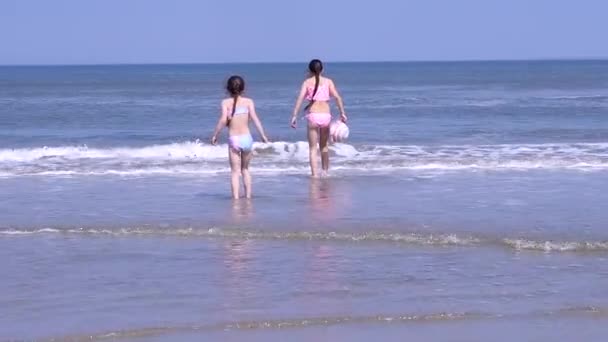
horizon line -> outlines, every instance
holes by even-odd
[[[516,58],[494,59],[447,59],[443,60],[439,59],[415,60],[324,60],[324,63],[349,64],[358,64],[405,63],[467,63],[500,62],[541,62],[576,61],[608,61],[608,56],[603,57],[557,57],[535,58]],[[59,63],[53,64],[36,63],[14,64],[0,64],[0,67],[70,67],[93,66],[150,66],[173,65],[256,65],[279,64],[298,64],[307,63],[307,59],[302,61],[241,61],[221,62],[217,61],[203,62],[122,62],[96,63]]]

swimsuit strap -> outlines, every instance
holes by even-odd
[[[247,114],[249,113],[249,109],[248,106],[236,106],[235,110],[234,111],[234,115]]]

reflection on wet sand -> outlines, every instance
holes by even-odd
[[[340,280],[337,276],[339,272],[338,268],[339,261],[334,249],[330,244],[320,243],[311,245],[305,283],[305,290],[307,295],[312,297],[309,304],[313,306],[335,304],[336,296],[342,296],[345,290],[341,287]],[[345,184],[335,179],[327,178],[310,179],[309,190],[310,216],[313,224],[312,230],[322,230],[335,225],[335,221],[349,204],[350,194],[348,187],[341,186]],[[343,305],[349,305],[345,301]]]
[[[253,260],[254,256],[251,249],[252,245],[254,241],[245,239],[243,240],[234,240],[226,241],[225,246],[225,254],[224,263],[228,270],[234,275],[238,277],[239,273],[246,271],[249,262]]]
[[[312,219],[329,219],[333,217],[334,205],[332,195],[332,185],[330,179],[312,178],[309,184],[309,196]]]
[[[257,290],[256,285],[252,280],[253,266],[256,257],[253,251],[255,241],[244,239],[242,240],[229,240],[224,243],[224,251],[223,262],[225,267],[226,275],[223,279],[223,283],[224,297],[222,303],[227,312],[231,314],[237,314],[243,311],[249,306],[256,305],[251,300]]]
[[[241,199],[237,200],[233,200],[232,203],[231,213],[234,223],[246,223],[252,218],[254,213],[253,202],[251,199]]]
[[[229,239],[223,242],[223,263],[225,268],[226,274],[222,288],[224,289],[224,296],[223,305],[227,312],[235,314],[241,311],[243,307],[254,304],[249,302],[256,289],[255,284],[251,282],[253,265],[256,257],[254,251],[254,246],[257,241],[246,239]],[[230,216],[232,223],[237,225],[249,223],[254,214],[253,203],[251,199],[232,200],[230,211]]]
[[[346,182],[342,182],[338,179],[326,178],[312,178],[309,184],[309,193],[310,213],[312,220],[319,220],[322,222],[336,224],[335,220],[345,213],[349,209],[352,202],[351,195],[350,183]]]

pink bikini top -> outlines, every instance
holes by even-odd
[[[310,101],[314,100],[315,101],[330,101],[329,86],[326,84],[319,84],[317,91],[313,99],[314,86],[308,86],[307,88],[306,99]]]

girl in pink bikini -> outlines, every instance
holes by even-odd
[[[326,77],[321,76],[323,69],[323,65],[321,61],[317,59],[313,59],[309,64],[310,77],[305,80],[302,84],[300,92],[296,102],[291,121],[291,127],[296,128],[298,113],[305,97],[309,102],[305,109],[307,111],[308,129],[309,155],[311,171],[313,177],[318,177],[318,158],[317,145],[321,152],[322,171],[325,175],[329,168],[329,149],[328,145],[330,132],[329,129],[332,118],[330,111],[329,101],[331,97],[335,98],[340,112],[340,117],[343,122],[347,121],[342,100],[332,80]]]

